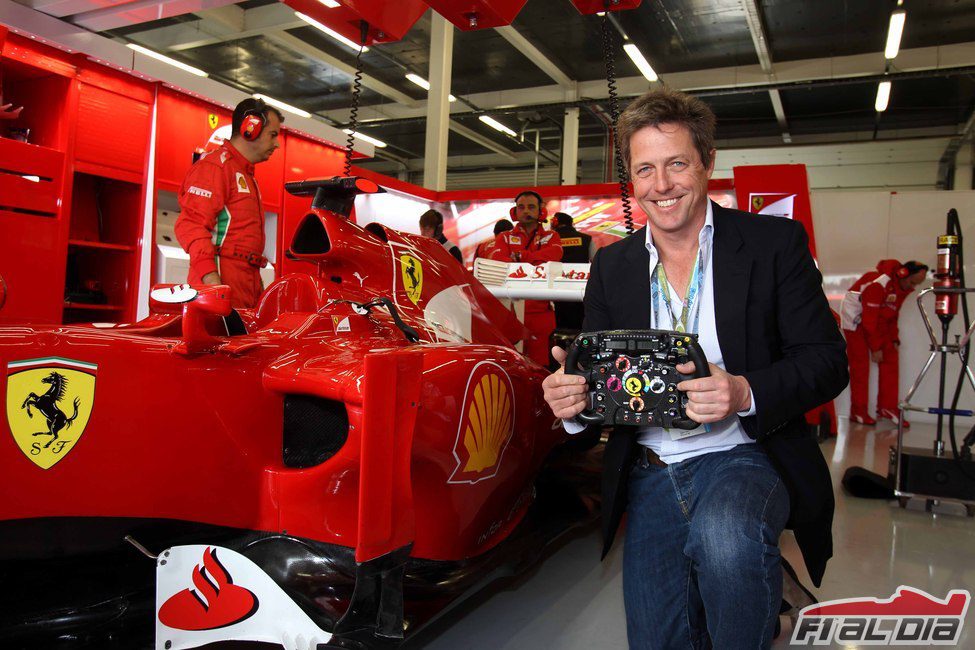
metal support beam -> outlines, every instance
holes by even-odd
[[[565,110],[561,178],[561,183],[570,185],[577,184],[578,180],[577,171],[579,147],[579,108],[570,108]]]
[[[194,0],[190,2],[183,0],[135,0],[108,6],[100,7],[72,15],[69,21],[94,32],[99,32],[182,15],[206,8],[212,8],[233,3],[234,0]]]
[[[770,89],[769,95],[775,114],[778,124],[782,131],[782,138],[784,143],[788,144],[792,141],[783,105],[782,104],[780,93],[778,89]]]
[[[308,26],[305,22],[297,18],[294,12],[286,5],[280,3],[243,10],[239,21],[234,20],[230,11],[223,11],[235,9],[239,11],[239,7],[225,7],[218,10],[209,10],[197,12],[200,19],[133,33],[128,35],[131,40],[159,52],[187,50],[228,41],[244,39],[272,32]]]
[[[511,26],[495,27],[495,30],[540,69],[561,86],[568,88],[574,87],[574,81],[567,75],[553,62],[546,57],[532,42]]]
[[[351,76],[355,74],[354,67],[295,36],[283,31],[265,34],[266,37],[291,50],[315,60],[323,62]],[[402,92],[369,75],[363,75],[362,82],[364,86],[393,100],[409,106],[417,106],[419,102]]]
[[[762,70],[774,81],[776,77],[766,35],[762,21],[761,10],[757,0],[740,0],[749,30],[759,61]],[[788,144],[792,141],[787,120],[779,91],[775,89],[769,89],[769,95],[779,126],[782,131],[782,138],[784,143]]]
[[[435,12],[432,16],[429,73],[428,107],[424,156],[425,161],[423,186],[430,190],[441,191],[446,189],[446,185],[450,107],[449,101],[452,67],[453,25],[440,15]]]
[[[516,159],[514,152],[504,147],[490,139],[463,125],[451,119],[449,123],[449,129],[462,136],[484,147],[489,150],[501,155],[512,161]]]

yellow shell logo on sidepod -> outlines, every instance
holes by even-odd
[[[448,482],[475,482],[495,476],[504,451],[512,436],[514,419],[513,391],[508,377],[499,366],[486,362],[478,365],[472,374],[468,384],[461,424],[454,450],[458,465]]]

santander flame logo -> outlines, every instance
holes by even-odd
[[[158,616],[161,623],[171,628],[190,631],[210,630],[224,627],[244,621],[258,610],[258,600],[255,594],[243,587],[233,584],[231,576],[217,558],[214,549],[207,548],[203,556],[203,566],[196,566],[191,577],[195,589],[185,589],[170,597],[160,608]]]

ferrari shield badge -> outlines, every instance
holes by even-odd
[[[219,119],[217,115],[213,113],[208,113],[208,125],[211,130],[216,129],[218,125]]]
[[[410,301],[417,304],[421,295],[423,282],[423,275],[421,261],[417,258],[408,254],[403,254],[400,257],[403,282],[404,288]]]
[[[15,442],[27,458],[43,469],[49,469],[69,453],[84,433],[92,412],[95,388],[97,364],[56,357],[43,358],[8,362],[7,368],[6,409],[7,422]]]
[[[758,213],[764,205],[765,201],[764,196],[758,195],[752,195],[752,212]]]

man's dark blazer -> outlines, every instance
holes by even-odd
[[[832,552],[831,528],[834,502],[828,467],[816,441],[805,424],[804,412],[837,396],[848,382],[845,342],[831,313],[822,288],[822,277],[810,256],[805,228],[794,220],[746,213],[713,205],[712,277],[717,335],[727,372],[747,378],[756,407],[756,415],[740,418],[745,432],[764,447],[789,490],[792,507],[788,526],[793,529],[812,581],[818,586]],[[584,331],[651,328],[649,256],[645,228],[597,252],[586,289]],[[628,474],[638,445],[633,427],[617,427],[611,434],[604,453],[603,490],[603,514],[604,556],[610,547],[626,505]]]

